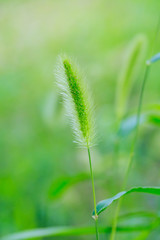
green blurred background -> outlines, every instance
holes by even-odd
[[[95,174],[97,201],[109,197],[120,191],[128,159],[132,137],[132,133],[122,138],[118,162],[115,158],[114,149],[115,131],[112,125],[115,121],[115,93],[119,74],[124,63],[125,52],[129,44],[137,34],[142,33],[148,37],[148,51],[145,58],[149,57],[150,50],[152,45],[160,10],[160,0],[154,0],[68,0],[20,0],[0,0],[0,7],[0,236],[11,233],[30,229],[54,226],[82,226],[94,224],[91,218],[93,206],[91,185],[89,175],[89,168],[86,150],[78,148],[73,142],[72,131],[66,118],[64,110],[55,82],[54,71],[58,55],[62,52],[74,57],[84,71],[94,99],[97,130],[97,144],[92,150],[93,166]],[[156,127],[143,125],[140,130],[140,134],[134,163],[127,187],[141,185],[153,185],[158,186],[160,182],[160,130]],[[159,211],[160,203],[158,196],[130,195],[123,201],[122,213],[143,210]],[[158,62],[152,68],[146,87],[143,105],[159,103],[160,77],[160,68]],[[137,108],[140,87],[144,70],[144,62],[130,97],[129,109]],[[112,205],[100,218],[100,223],[107,226],[111,224],[116,204]],[[138,233],[122,234],[117,235],[117,239],[133,239]],[[54,239],[94,239],[94,236],[80,237],[57,237]],[[159,233],[154,231],[152,239],[159,239]],[[157,40],[156,50],[160,51],[160,42]]]

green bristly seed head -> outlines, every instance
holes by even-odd
[[[56,75],[57,77],[59,87],[60,86],[66,107],[67,112],[71,120],[74,133],[76,137],[76,142],[77,142],[82,145],[87,147],[92,145],[93,133],[93,119],[91,115],[91,109],[89,101],[89,99],[86,95],[86,91],[84,91],[83,83],[81,78],[78,73],[77,69],[73,65],[71,61],[71,60],[66,57],[62,58],[61,57],[60,63],[58,66],[58,70]]]
[[[84,137],[85,139],[87,136],[89,127],[88,124],[88,119],[87,108],[85,104],[82,90],[80,86],[79,81],[76,75],[73,71],[72,67],[70,63],[66,58],[63,62],[65,71],[67,78],[68,83],[70,91],[71,94],[74,102],[80,125],[80,127]]]

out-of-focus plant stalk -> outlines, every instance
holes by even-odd
[[[131,148],[129,161],[124,180],[122,188],[122,191],[126,189],[129,173],[130,172],[134,156],[135,149],[138,137],[139,132],[140,118],[142,106],[143,97],[146,83],[148,78],[150,68],[152,61],[152,57],[150,60],[146,61],[146,66],[144,76],[140,93],[139,101],[138,105],[137,114],[137,118],[135,134],[132,144]],[[111,235],[110,240],[114,240],[115,238],[117,225],[119,212],[120,212],[120,209],[123,198],[121,198],[118,202],[115,213],[115,216],[113,222]],[[160,27],[160,15],[158,21],[158,22],[154,39],[151,51],[151,56],[152,56],[158,36],[159,31]]]

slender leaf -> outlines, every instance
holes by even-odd
[[[98,203],[96,207],[97,211],[97,213],[98,215],[106,209],[114,202],[119,199],[123,196],[127,195],[134,192],[146,193],[151,194],[160,195],[160,187],[137,187],[133,188],[129,189],[131,190],[125,191],[119,192],[119,193],[114,196],[114,197],[103,200]],[[93,210],[93,212],[93,217],[95,214]]]
[[[53,227],[41,229],[37,229],[31,230],[26,231],[13,234],[1,238],[1,240],[12,240],[37,238],[41,237],[58,236],[63,236],[86,235],[90,235],[95,233],[95,228],[91,226],[87,226],[89,227]],[[127,213],[120,216],[119,217],[120,222],[125,220],[126,222],[130,219],[134,219],[134,218],[138,219],[142,217],[146,220],[147,218],[147,225],[145,220],[141,224],[131,225],[133,226],[127,225],[119,226],[118,229],[119,232],[126,232],[143,231],[147,231],[147,232],[151,230],[151,228],[155,222],[155,219],[159,219],[159,215],[156,214],[158,213],[150,212],[130,212],[132,213]],[[101,234],[102,233],[110,233],[111,231],[111,227],[105,227],[101,226],[99,230]]]
[[[38,229],[30,230],[13,234],[6,236],[2,237],[1,240],[20,240],[37,238],[41,237],[60,236],[67,236],[90,235],[95,234],[95,227],[89,226],[87,227],[63,227],[54,227]],[[117,227],[117,231],[122,232],[139,232],[150,229],[152,225],[150,224],[141,224],[143,225],[133,226],[129,226]],[[99,226],[99,233],[110,233],[112,228],[110,227],[105,227],[101,226],[100,228]]]

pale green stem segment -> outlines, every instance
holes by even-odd
[[[92,184],[93,196],[94,206],[95,214],[94,218],[95,222],[96,238],[96,240],[99,240],[98,225],[98,217],[96,207],[96,198],[95,191],[94,180],[92,167],[91,156],[89,147],[87,148],[88,150],[88,155],[89,161],[90,171]]]
[[[124,180],[122,188],[122,191],[124,191],[126,187],[129,173],[132,165],[134,154],[136,144],[138,136],[139,130],[140,116],[142,105],[143,96],[146,82],[148,77],[150,66],[150,64],[147,64],[142,85],[140,95],[138,107],[137,114],[137,119],[135,135],[131,148],[131,151],[129,160],[127,169]],[[118,218],[119,213],[123,197],[118,202],[116,209],[115,215],[112,227],[112,231],[111,235],[110,240],[114,240],[115,239],[116,231],[117,226]]]

